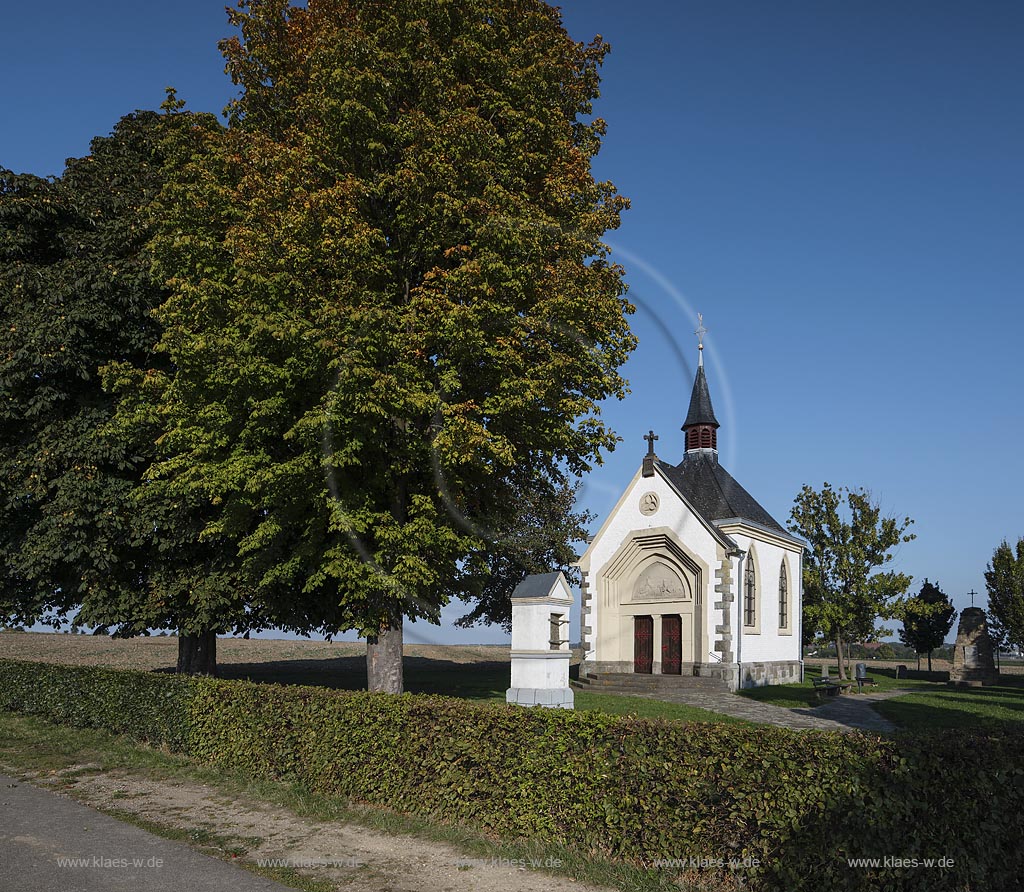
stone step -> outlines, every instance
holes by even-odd
[[[728,693],[729,689],[724,682],[704,685],[682,685],[675,688],[666,688],[662,687],[648,688],[617,686],[594,686],[582,685],[573,679],[569,684],[574,690],[582,692],[626,696],[647,696],[657,698],[671,699],[675,694],[690,694],[719,695]]]
[[[680,674],[610,673],[591,673],[584,677],[596,683],[604,682],[615,683],[660,683],[677,684],[681,681],[696,681],[707,680],[714,677],[705,675],[698,676],[687,670]]]
[[[680,675],[655,675],[597,673],[571,681],[575,689],[606,693],[668,693],[681,690],[694,691],[725,692],[729,690],[723,679],[706,676]]]

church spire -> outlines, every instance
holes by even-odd
[[[717,430],[720,425],[714,414],[703,365],[703,337],[707,330],[703,324],[702,314],[698,314],[698,327],[695,332],[698,337],[698,347],[699,353],[698,366],[687,415],[682,428],[686,435],[686,454],[709,452],[717,454]]]

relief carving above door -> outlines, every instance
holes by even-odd
[[[672,567],[660,561],[654,561],[638,577],[633,587],[630,600],[637,602],[684,601],[693,599],[689,583],[683,578]]]

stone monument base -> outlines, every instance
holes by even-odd
[[[994,674],[981,672],[973,672],[970,670],[962,670],[957,678],[951,677],[948,683],[949,687],[974,687],[989,686],[998,684],[1000,679],[998,673]]]
[[[574,709],[574,692],[570,687],[558,688],[521,688],[508,688],[506,695],[506,703],[527,706],[542,706],[548,708],[555,708]]]

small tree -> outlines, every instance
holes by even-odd
[[[995,619],[996,627],[1002,631],[1005,645],[1021,646],[1024,642],[1024,538],[1020,538],[1014,551],[1005,539],[995,550],[985,573],[985,578],[989,605],[988,616]]]
[[[947,595],[936,585],[932,584],[926,579],[918,595],[906,601],[902,609],[902,617],[903,628],[899,630],[900,640],[906,645],[913,648],[917,654],[927,653],[928,661],[928,672],[932,671],[932,651],[942,645],[957,614]]]
[[[1000,668],[1000,653],[1010,647],[1008,633],[1006,629],[992,611],[986,611],[987,621],[987,631],[995,653],[996,660],[997,672]]]
[[[804,563],[804,627],[819,631],[836,643],[840,678],[846,678],[844,663],[844,643],[853,640],[868,640],[875,636],[874,620],[896,616],[900,598],[910,585],[911,577],[902,573],[873,571],[891,561],[893,548],[916,537],[906,531],[913,522],[909,517],[902,519],[881,516],[881,509],[863,489],[833,488],[826,482],[820,493],[805,485],[797,497],[790,518],[790,529],[810,544]],[[847,512],[840,511],[845,500]]]

